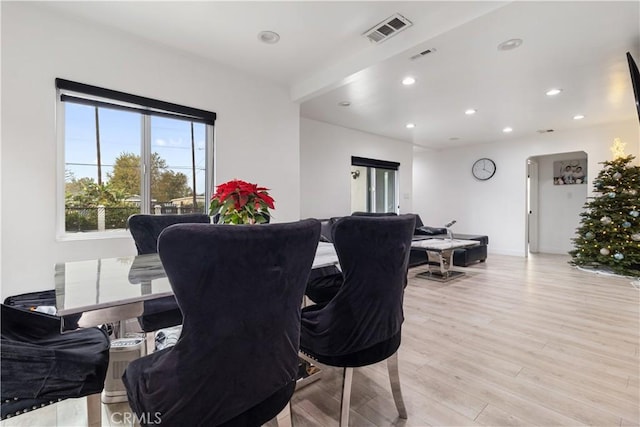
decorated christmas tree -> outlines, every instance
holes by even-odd
[[[640,277],[640,167],[632,164],[633,156],[622,156],[624,144],[617,140],[612,148],[615,160],[602,162],[604,166],[594,181],[594,195],[584,204],[585,211],[581,213],[581,225],[576,232],[576,238],[572,239],[576,248],[568,253],[572,256],[571,264],[615,273],[626,276]]]

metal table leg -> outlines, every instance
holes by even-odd
[[[460,276],[464,275],[466,273],[459,271],[451,270],[451,266],[453,265],[453,261],[454,249],[446,249],[439,251],[434,251],[426,250],[428,257],[428,271],[417,274],[416,277],[443,282],[446,282]]]

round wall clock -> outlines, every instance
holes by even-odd
[[[494,176],[496,169],[496,165],[494,161],[490,159],[486,158],[481,158],[474,163],[472,167],[472,173],[475,178],[479,180],[487,180]]]

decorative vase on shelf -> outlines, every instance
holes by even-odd
[[[235,179],[219,185],[218,185],[211,199],[209,214],[217,219],[216,224],[258,224],[270,222],[271,215],[268,209],[275,209],[273,199],[268,193],[268,188],[258,186],[257,184],[249,183],[245,181]]]

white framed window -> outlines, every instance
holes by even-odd
[[[352,156],[351,183],[351,204],[352,212],[361,211],[375,213],[399,212],[399,201],[398,196],[399,192],[398,171],[400,164],[396,162],[364,158],[360,157]]]
[[[206,213],[211,192],[213,171],[213,137],[215,113],[56,78],[57,98],[57,118],[60,166],[58,189],[58,236],[63,238],[92,237],[108,237],[123,233],[127,218],[134,213],[168,214]]]

